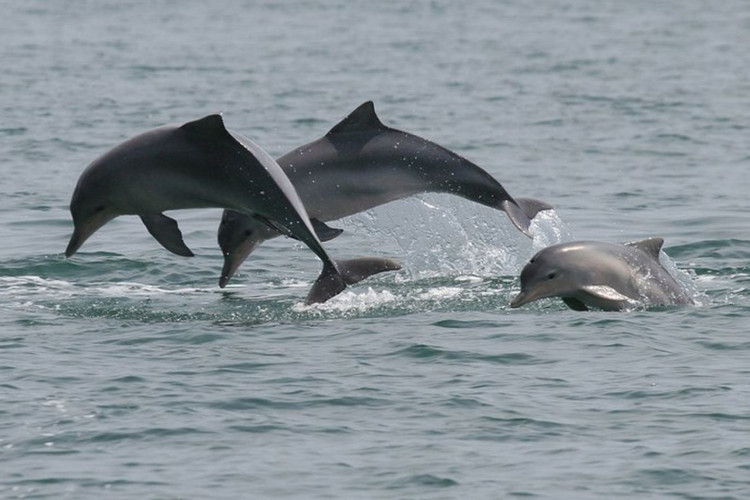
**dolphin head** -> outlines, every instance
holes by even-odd
[[[164,142],[169,139],[170,132],[175,127],[160,127],[136,136],[116,146],[93,161],[81,174],[71,199],[70,209],[74,224],[74,231],[65,253],[67,257],[72,256],[91,235],[112,219],[123,214],[157,213],[162,210],[144,210],[139,205],[149,197],[148,176],[144,175],[152,164],[173,153],[172,151],[162,152]]]
[[[511,301],[511,307],[516,308],[533,301],[550,297],[575,298],[584,287],[593,284],[594,278],[594,270],[589,266],[589,262],[585,255],[586,249],[583,245],[575,243],[571,244],[566,243],[545,248],[532,257],[523,269],[520,276],[521,286],[521,292]]]
[[[641,266],[636,262],[632,262],[634,250],[628,246],[594,241],[577,241],[550,246],[537,253],[521,271],[521,292],[511,301],[511,307],[519,307],[531,301],[549,297],[559,297],[573,310],[585,310],[590,307],[606,310],[620,310],[632,307],[638,303],[640,293],[636,277]]]
[[[90,167],[81,177],[71,199],[70,209],[74,224],[74,230],[65,252],[66,257],[71,257],[91,235],[108,222],[118,215],[111,202],[111,192],[112,186],[98,178],[95,171],[92,176]]]
[[[231,210],[224,210],[217,237],[224,259],[224,263],[218,286],[223,288],[237,271],[239,267],[261,241],[267,238],[268,229],[266,225],[257,220]]]

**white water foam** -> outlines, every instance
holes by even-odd
[[[292,308],[295,312],[302,313],[302,312],[341,313],[357,312],[361,313],[381,307],[386,304],[392,303],[398,300],[397,296],[388,290],[378,291],[368,287],[365,291],[361,292],[348,289],[324,303],[307,305],[303,303],[296,303]]]
[[[700,291],[694,278],[694,274],[688,271],[678,268],[675,262],[662,250],[659,254],[659,261],[661,264],[667,271],[685,290],[688,296],[692,298],[696,305],[707,305],[707,297]]]
[[[8,297],[12,299],[11,304],[27,306],[36,298],[42,297],[48,300],[52,297],[63,299],[87,296],[98,297],[151,297],[167,295],[186,295],[200,293],[214,293],[215,289],[193,287],[167,288],[133,282],[105,283],[89,282],[85,284],[71,282],[63,280],[45,278],[38,276],[29,275],[13,277],[0,277],[0,297]]]
[[[532,220],[530,227],[530,232],[533,237],[533,245],[534,253],[549,246],[573,240],[573,233],[569,228],[554,210],[546,210],[538,213],[536,217]]]

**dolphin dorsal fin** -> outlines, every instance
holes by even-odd
[[[227,133],[221,114],[212,114],[199,119],[185,123],[179,128],[190,133],[200,134],[202,136],[218,133],[225,134]]]
[[[652,257],[657,260],[659,259],[659,254],[664,242],[663,238],[655,237],[651,237],[653,238],[648,238],[641,241],[638,241],[626,243],[626,246],[628,246],[639,249]]]
[[[327,136],[348,132],[354,132],[372,130],[382,130],[387,128],[380,120],[375,111],[373,101],[367,101],[359,106],[340,122],[333,127],[326,135]]]

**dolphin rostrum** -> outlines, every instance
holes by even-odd
[[[695,303],[685,289],[659,262],[659,254],[664,241],[660,238],[650,238],[642,241],[620,244],[591,241],[568,242],[547,247],[534,255],[521,272],[521,292],[511,301],[511,307],[516,308],[535,300],[550,297],[560,297],[569,308],[580,311],[593,308],[611,311],[629,309],[640,306],[677,305]]]
[[[328,227],[323,222],[346,217],[386,203],[420,193],[431,192],[454,194],[484,205],[505,211],[513,224],[528,236],[530,220],[541,210],[551,209],[551,205],[538,200],[521,198],[513,199],[498,181],[474,163],[428,140],[384,125],[377,116],[372,101],[362,104],[321,138],[289,152],[277,160],[297,190],[320,238],[324,241],[340,234],[341,230]],[[222,288],[257,245],[263,241],[278,235],[273,229],[248,216],[225,209],[218,233],[218,240],[224,256],[224,264],[219,283]]]
[[[155,238],[166,247],[178,253],[189,254],[175,221],[163,215],[163,211],[192,208],[223,208],[233,210],[273,227],[277,231],[301,240],[323,261],[323,269],[306,299],[307,304],[323,302],[342,291],[345,287],[376,273],[401,268],[395,261],[379,258],[367,258],[333,261],[323,248],[315,233],[303,204],[292,184],[277,163],[264,151],[249,139],[226,129],[220,115],[210,115],[180,126],[166,126],[147,131],[120,144],[91,163],[81,175],[72,197],[70,208],[74,223],[74,230],[64,255],[71,257],[91,235],[110,220],[120,215],[138,215]]]

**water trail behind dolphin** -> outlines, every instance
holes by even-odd
[[[327,244],[376,244],[381,250],[399,256],[404,269],[401,273],[416,279],[443,276],[470,275],[489,277],[515,274],[530,256],[541,248],[571,238],[570,231],[553,210],[540,212],[532,222],[531,229],[534,239],[530,240],[517,232],[502,214],[494,210],[441,194],[426,194],[415,198],[397,201],[339,221],[336,226],[345,229],[344,236]]]

